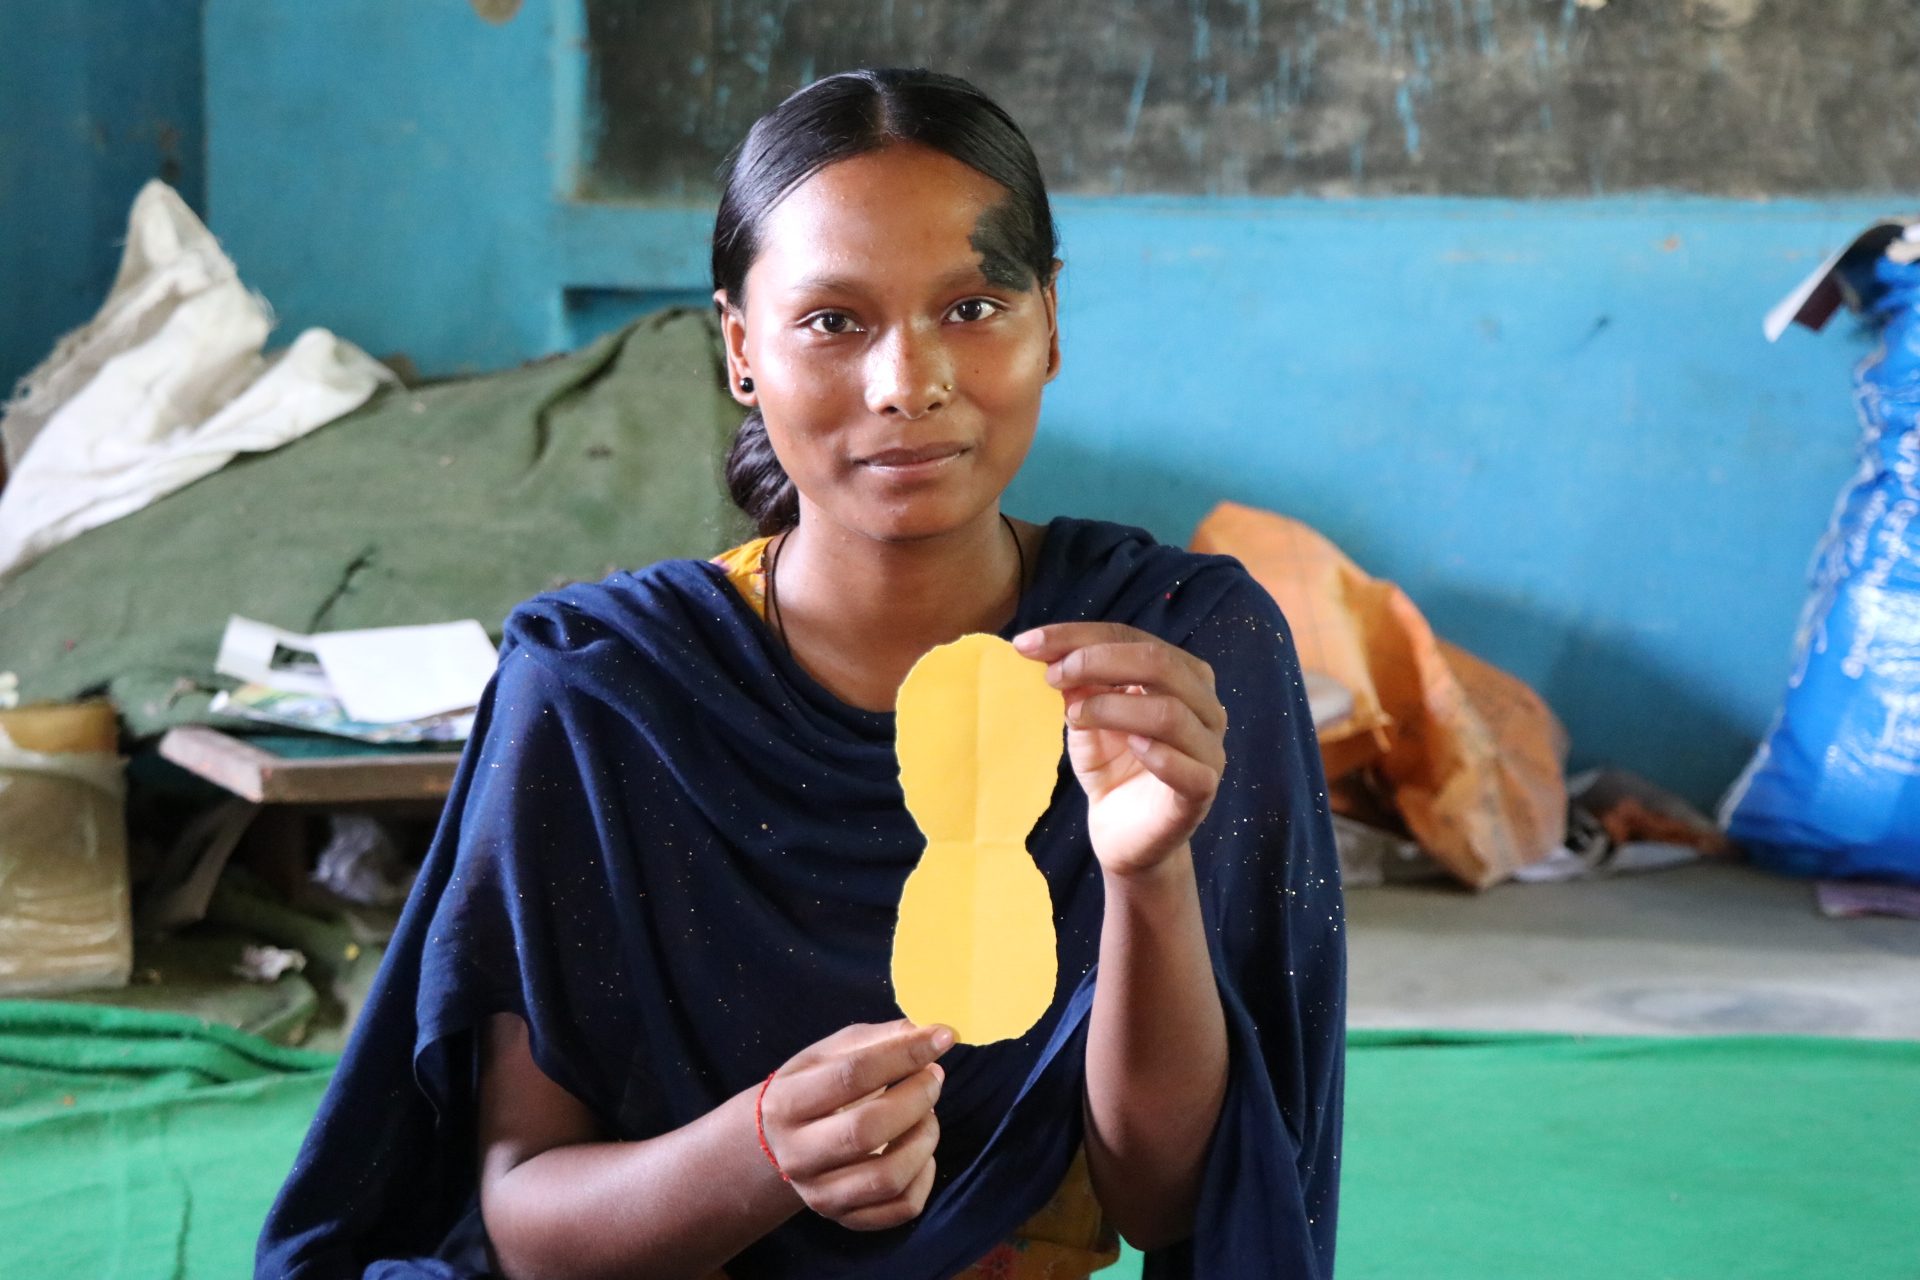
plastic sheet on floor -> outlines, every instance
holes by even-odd
[[[1566,828],[1565,733],[1542,699],[1517,678],[1436,637],[1412,601],[1394,584],[1368,576],[1323,535],[1296,520],[1234,504],[1221,504],[1202,522],[1193,539],[1194,550],[1235,555],[1273,596],[1290,622],[1304,668],[1329,675],[1354,696],[1354,710],[1345,723],[1321,729],[1322,750],[1330,779],[1364,769],[1375,777],[1414,839],[1453,875],[1473,887],[1488,887],[1559,848]]]

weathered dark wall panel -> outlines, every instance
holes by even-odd
[[[713,167],[759,112],[813,76],[852,65],[927,65],[964,74],[997,95],[1031,132],[1058,190],[1082,193],[1585,195],[1651,189],[1743,196],[1911,190],[1920,180],[1920,0],[923,0],[588,0],[602,131],[592,185],[599,194],[677,197],[710,193]]]

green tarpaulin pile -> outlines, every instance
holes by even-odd
[[[1599,1280],[1603,1278],[1911,1280],[1920,1273],[1920,1043],[1806,1039],[1651,1039],[1356,1033],[1351,1051],[1339,1273],[1343,1280]],[[323,1089],[331,1061],[172,1015],[63,1004],[0,1003],[0,1276],[119,1279],[245,1275],[255,1234]],[[1139,1274],[1133,1256],[1107,1275]]]
[[[0,585],[0,672],[13,671],[25,700],[63,700],[105,689],[138,736],[206,717],[219,638],[231,613],[304,632],[477,618],[494,632],[517,601],[569,580],[590,579],[669,556],[714,555],[745,532],[719,480],[723,450],[741,412],[726,394],[714,324],[701,312],[679,310],[648,317],[574,355],[486,377],[384,393],[359,410],[269,454],[243,455],[210,477],[58,547]]]
[[[333,1060],[176,1015],[75,1004],[0,1002],[0,1266],[0,1277],[52,1278],[231,1277],[249,1274],[253,1240],[328,1080]]]

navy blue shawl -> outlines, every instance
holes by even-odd
[[[501,1010],[525,1018],[538,1065],[600,1117],[609,1136],[635,1140],[680,1126],[752,1084],[797,1051],[848,1023],[894,1019],[888,961],[898,895],[923,846],[898,789],[892,716],[847,706],[797,667],[714,564],[672,561],[534,598],[509,617],[501,658],[436,836],[353,1038],[260,1239],[256,1273],[264,1277],[455,1277],[485,1273],[474,1132],[477,1026]],[[1230,1035],[1230,1085],[1206,1163],[1197,1231],[1191,1242],[1149,1256],[1148,1277],[1329,1277],[1333,1266],[1344,1055],[1344,939],[1337,865],[1308,705],[1292,642],[1275,604],[1236,561],[1160,546],[1140,529],[1055,519],[1006,637],[1047,622],[1106,618],[1150,631],[1210,662],[1231,718],[1224,785],[1193,843],[1213,959]],[[988,1253],[1056,1192],[1081,1143],[1084,1040],[1098,953],[1103,888],[1085,831],[1085,800],[1064,758],[1052,803],[1028,841],[1054,897],[1062,981],[1048,1015],[1021,1041],[952,1050],[941,1103],[940,1181],[923,1215],[895,1231],[855,1234],[804,1212],[729,1263],[731,1280],[827,1276],[903,1280],[948,1276]]]

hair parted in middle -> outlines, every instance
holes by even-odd
[[[1008,199],[985,228],[987,277],[1003,287],[1030,288],[1051,279],[1059,241],[1038,160],[1023,132],[999,105],[964,79],[923,69],[859,69],[828,76],[802,89],[760,118],[723,167],[721,196],[712,238],[712,281],[736,309],[745,305],[746,277],[759,251],[761,223],[785,195],[825,166],[897,143],[913,143],[940,151],[996,181],[1008,191]],[[748,411],[731,443],[725,473],[730,495],[765,537],[798,523],[798,494],[771,447],[762,413],[756,408]]]

